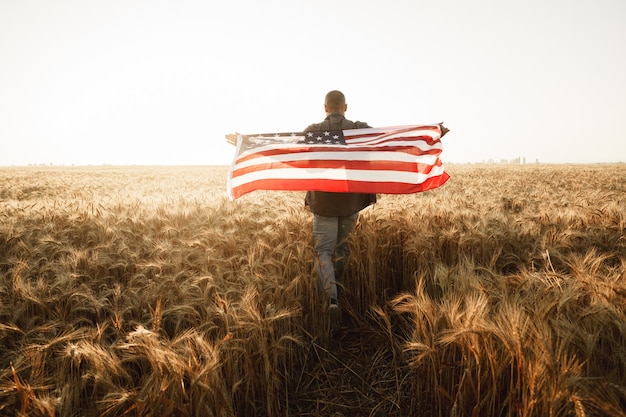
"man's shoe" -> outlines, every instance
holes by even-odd
[[[329,307],[330,325],[330,329],[331,333],[339,329],[340,321],[340,309],[337,303],[331,303]]]

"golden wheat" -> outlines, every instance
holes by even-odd
[[[345,327],[336,338],[329,338],[327,316],[314,288],[311,217],[302,205],[303,193],[256,192],[232,202],[225,197],[226,167],[37,167],[0,169],[0,412],[4,415],[55,416],[408,416],[553,416],[624,415],[626,393],[626,165],[567,166],[452,166],[450,183],[432,192],[405,196],[381,196],[377,205],[363,212],[351,241],[352,253],[340,291]]]

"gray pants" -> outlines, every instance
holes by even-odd
[[[348,236],[353,230],[358,218],[358,212],[349,216],[341,217],[329,217],[314,215],[313,224],[313,235],[315,242],[315,267],[318,278],[318,290],[322,296],[331,301],[337,302],[337,295],[336,276],[342,277],[344,266],[350,254],[350,248],[346,240]]]

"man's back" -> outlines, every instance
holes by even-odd
[[[312,212],[318,215],[330,217],[351,215],[376,202],[376,194],[354,193],[344,193],[317,191],[308,191],[305,198],[305,205],[310,208]],[[330,131],[345,130],[359,128],[369,128],[370,126],[364,122],[354,122],[347,119],[339,113],[330,113],[323,122],[309,125],[305,130],[306,132],[319,131]]]
[[[345,118],[346,117],[338,113],[332,113],[327,116],[325,120],[320,123],[310,124],[305,130],[305,132],[319,131],[332,130],[344,130],[362,128],[368,128],[370,127],[367,123],[358,121],[354,122]]]

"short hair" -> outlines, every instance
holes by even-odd
[[[337,90],[332,90],[326,94],[325,100],[325,104],[330,111],[343,111],[346,103],[345,97],[343,93]]]

